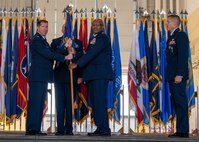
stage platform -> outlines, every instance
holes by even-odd
[[[10,132],[0,131],[0,142],[120,142],[118,141],[125,142],[129,142],[133,141],[136,142],[157,142],[161,141],[161,142],[165,141],[172,142],[170,141],[181,142],[199,142],[199,136],[194,136],[190,135],[190,138],[168,138],[168,135],[166,134],[138,134],[133,133],[132,135],[128,135],[126,134],[122,135],[117,133],[113,133],[112,136],[106,137],[97,136],[93,137],[88,137],[86,134],[88,133],[76,133],[72,136],[56,136],[53,134],[49,134],[46,136],[27,136],[23,133],[25,132]]]

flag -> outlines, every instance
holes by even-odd
[[[4,80],[6,92],[5,94],[5,98],[6,114],[6,123],[10,123],[11,122],[11,118],[13,114],[12,106],[12,102],[11,87],[11,73],[12,57],[12,53],[11,55],[12,51],[12,18],[9,18],[8,25],[7,43],[6,54],[5,64],[4,75]]]
[[[82,83],[79,86],[79,95],[80,99],[79,103],[80,111],[80,124],[81,124],[87,119],[89,115],[88,114],[89,110],[88,112],[88,89],[86,84]],[[83,43],[83,47],[85,52],[86,52],[88,44],[88,23],[87,18],[81,18],[80,21],[79,35],[80,39]]]
[[[160,47],[160,70],[161,82],[160,86],[161,90],[160,92],[161,96],[160,103],[161,117],[161,121],[165,126],[171,118],[172,116],[172,109],[171,105],[170,92],[168,83],[166,79],[166,46],[167,48],[166,39],[166,19],[163,19],[161,22],[161,30]]]
[[[7,19],[3,18],[0,21],[0,54],[1,56],[0,61],[0,121],[3,121],[4,116],[5,112],[5,95],[6,91],[5,93],[4,78],[4,73],[6,57],[6,53],[7,39],[6,21],[6,20]]]
[[[14,33],[14,39],[12,53],[12,65],[11,72],[12,70],[11,75],[11,95],[13,99],[12,101],[13,113],[15,116],[13,117],[17,117],[19,116],[18,112],[17,103],[17,93],[18,77],[17,73],[18,59],[18,21],[16,16],[15,20]]]
[[[19,78],[18,79],[18,87],[17,104],[19,109],[20,107],[20,111],[19,114],[23,114],[21,113],[24,112],[24,116],[28,115],[27,114],[27,111],[28,95],[27,82],[28,84],[27,76],[28,72],[27,67],[28,69],[27,56],[26,57],[27,50],[25,45],[25,41],[24,24],[24,19],[22,19],[21,25],[21,29],[18,41],[18,70],[17,68]]]
[[[186,91],[188,100],[188,104],[189,116],[191,115],[191,109],[195,107],[195,103],[194,92],[194,83],[193,70],[192,66],[191,51],[190,46],[189,44],[188,53],[188,63],[189,75],[189,79],[187,81],[187,86]],[[188,37],[188,24],[187,26],[188,21],[186,19],[184,23],[184,28],[187,35]]]
[[[151,99],[152,90],[151,87],[152,89],[151,81],[149,81],[149,78],[151,74],[151,69],[150,58],[151,60],[150,55],[150,51],[148,37],[148,23],[146,18],[144,21],[145,24],[144,29],[144,36],[145,42],[144,40],[145,46],[145,48],[147,60],[147,68],[148,82],[148,88],[149,98],[149,102]]]
[[[66,13],[68,14],[65,16],[67,16],[66,19],[66,23],[65,28],[67,28],[63,31],[66,31],[64,33],[64,37],[71,38],[72,38],[72,28],[71,21],[71,17],[70,13]]]
[[[104,15],[103,17],[104,29],[108,29],[107,28],[107,15]],[[105,31],[106,34],[106,30]],[[109,18],[110,18],[110,17],[109,16]]]
[[[143,23],[141,20],[140,24],[139,37],[139,48],[140,54],[141,70],[141,76],[142,74],[141,78],[142,80],[141,84],[143,99],[143,120],[144,124],[149,125],[150,115],[149,98],[148,86],[148,82],[147,65],[147,58],[145,43],[145,39]]]
[[[117,23],[116,18],[114,18],[114,26],[113,31],[114,29],[113,34],[114,34],[113,37],[112,49],[114,50],[115,57],[114,61],[115,59],[114,66],[114,91],[113,102],[114,106],[113,111],[113,118],[118,122],[120,122],[120,92],[122,85],[122,73],[121,66],[122,68],[121,64],[120,49],[119,38],[118,34]]]
[[[31,35],[30,33],[30,39],[34,36],[35,32],[35,28],[34,17],[32,17],[31,20],[31,27],[30,31]]]
[[[72,27],[74,27],[73,32],[73,36],[74,38],[78,38],[78,18],[75,18],[74,22],[74,26]]]
[[[82,18],[81,16],[80,20],[79,35],[79,39],[83,42],[83,46],[85,51],[87,50],[88,42],[88,22],[87,18]]]
[[[81,17],[80,20],[79,35],[79,39],[83,42],[84,39],[83,34],[83,29],[84,31],[83,27],[84,29],[83,24],[83,17]]]
[[[30,54],[29,44],[30,42],[30,32],[28,18],[25,18],[25,46],[26,50],[27,54],[26,52],[27,56],[27,64],[28,66],[27,67],[29,73],[30,63],[30,57],[31,59]]]
[[[83,34],[84,38],[83,37],[83,42],[84,50],[87,50],[88,44],[88,21],[86,17],[84,20],[83,32],[84,30]]]
[[[92,24],[91,26],[90,30],[89,39],[90,42],[90,38],[91,40],[93,36],[92,28]],[[91,17],[91,25],[93,21],[94,21],[94,17]]]
[[[130,58],[128,72],[128,84],[130,99],[130,105],[133,110],[134,108],[136,112],[136,116],[137,118],[138,124],[141,124],[143,121],[143,102],[142,91],[140,87],[141,81],[141,71],[140,58],[139,43],[138,39],[139,35],[139,22],[137,18],[136,22],[136,26],[134,30],[133,29],[134,35],[130,54]]]
[[[152,23],[152,33],[150,47],[150,58],[151,74],[149,78],[149,80],[151,83],[151,88],[149,89],[153,89],[150,91],[152,92],[151,97],[150,103],[151,117],[154,124],[155,126],[158,122],[159,124],[160,116],[160,112],[159,95],[159,88],[160,82],[159,73],[159,69],[157,53],[156,39],[155,28],[155,20],[153,20]]]
[[[114,90],[114,82],[112,79],[111,82],[110,80],[108,84],[107,95],[107,99],[108,113],[109,119],[112,119],[112,112],[114,107],[113,98],[115,94],[113,93],[115,93]],[[111,18],[109,17],[107,22],[107,26],[105,30],[105,32],[108,37],[110,42],[111,42],[111,32],[110,34],[111,30],[110,32],[111,28]],[[114,50],[112,46],[111,48],[111,64],[113,72],[114,72],[114,68],[115,60]]]
[[[4,107],[4,94],[2,90],[5,88],[2,88],[3,86],[3,81],[2,77],[3,77],[0,71],[0,105],[1,103],[0,108],[0,121],[3,121]],[[4,31],[2,31],[4,27],[3,27],[2,23],[3,25],[3,20],[1,16],[0,19],[0,69],[1,71],[2,62],[1,64],[2,58],[2,52],[3,38],[2,40],[3,37],[2,32]]]
[[[74,117],[77,122],[81,121],[80,120],[80,105],[79,107],[80,102],[79,95],[78,95],[79,89],[80,88],[77,89],[78,91],[75,91],[74,100]],[[74,38],[78,38],[78,18],[75,18],[74,23],[73,29],[74,27],[73,32],[73,36]]]

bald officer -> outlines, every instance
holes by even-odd
[[[83,77],[84,81],[86,81],[88,85],[89,94],[93,105],[92,108],[95,125],[97,126],[97,129],[92,133],[88,133],[88,136],[110,136],[111,132],[109,126],[107,110],[107,94],[108,82],[113,79],[113,73],[111,65],[111,46],[109,38],[106,35],[103,31],[103,21],[100,19],[95,19],[92,23],[92,29],[93,35],[92,37],[89,41],[88,49],[85,55],[84,55],[78,60],[76,64],[71,64],[69,67],[72,69],[78,67],[83,69]]]

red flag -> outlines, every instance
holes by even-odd
[[[22,18],[21,30],[18,42],[18,73],[19,77],[18,84],[18,89],[17,104],[18,106],[24,114],[26,117],[27,99],[27,81],[28,83],[27,78],[27,63],[26,50],[27,52],[25,45],[25,40],[24,27],[23,23],[24,25],[24,21]]]
[[[83,30],[84,28],[83,33],[83,38],[84,36],[83,41],[84,50],[86,51],[87,50],[88,42],[88,26],[87,22],[88,24],[87,19],[86,17],[83,22],[84,22]]]
[[[86,85],[82,83],[80,85],[80,91],[79,95],[81,100],[80,101],[81,103],[82,101],[85,107],[82,107],[81,110],[81,116],[80,120],[81,118],[80,123],[82,123],[88,116],[88,108],[87,110],[88,105],[87,101],[88,101],[87,95],[88,93],[87,89],[87,85]],[[88,43],[88,25],[87,18],[81,18],[80,21],[79,34],[79,38],[83,43],[84,51],[88,50],[87,49]]]
[[[81,16],[80,21],[79,34],[79,39],[83,42],[84,39],[83,34],[83,29],[84,31],[83,26],[83,18]]]

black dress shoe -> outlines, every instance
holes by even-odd
[[[44,135],[48,135],[45,133],[40,132],[42,131],[30,130],[26,130],[26,133],[24,134],[29,135],[42,135],[40,136]]]
[[[64,132],[60,131],[58,131],[54,134],[57,135],[64,135]]]
[[[189,134],[187,133],[181,133],[175,132],[177,133],[171,134],[167,137],[172,138],[189,138]]]
[[[97,129],[92,133],[88,133],[87,136],[99,136],[100,135],[100,131]]]
[[[102,132],[101,131],[100,136],[111,136],[111,132]]]
[[[111,132],[101,132],[97,131],[96,133],[96,131],[92,133],[89,133],[86,135],[91,136],[111,136]]]
[[[33,130],[26,130],[25,136],[26,135],[36,135],[37,131]]]
[[[65,135],[74,135],[73,132],[69,131],[68,133],[66,130]]]
[[[47,135],[47,133],[44,133],[40,131],[38,131],[36,135],[42,135],[40,136],[44,135]]]

